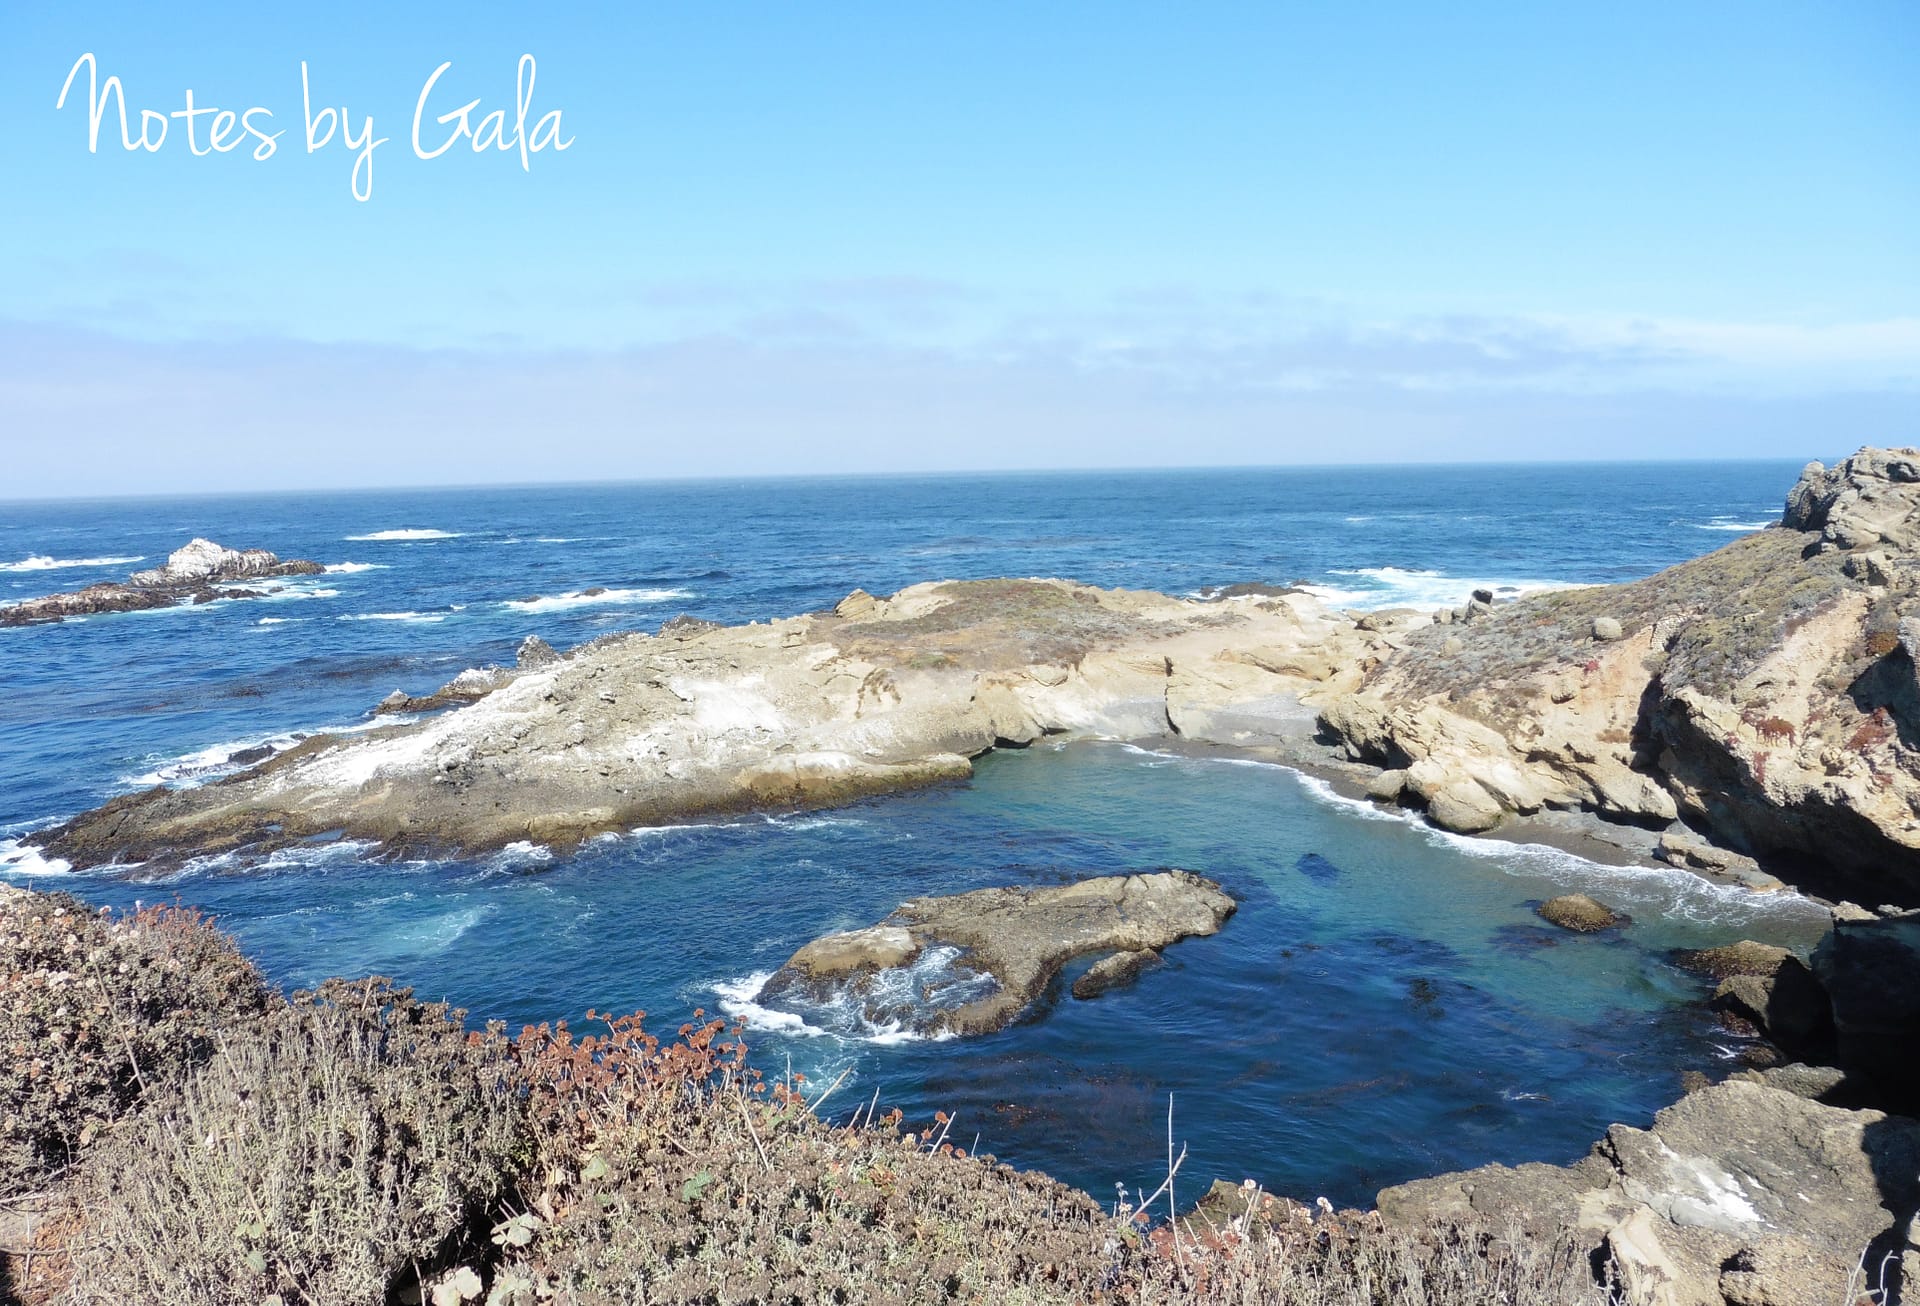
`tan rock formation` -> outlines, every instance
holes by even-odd
[[[1390,652],[1383,634],[1362,630],[1303,594],[1255,595],[1205,602],[1041,580],[926,583],[883,600],[856,592],[834,612],[741,627],[672,622],[658,635],[610,636],[552,660],[536,652],[514,669],[469,673],[429,699],[392,701],[395,709],[477,700],[434,719],[346,738],[316,737],[247,773],[194,790],[157,789],[122,798],[41,836],[51,852],[76,864],[142,860],[153,871],[187,856],[245,846],[263,849],[330,832],[396,845],[478,850],[527,839],[554,844],[703,812],[817,806],[970,775],[970,758],[1001,743],[1023,744],[1055,732],[1135,739],[1177,733],[1225,744],[1306,744],[1321,696],[1348,691]]]

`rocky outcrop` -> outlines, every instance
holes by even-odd
[[[1413,1227],[1444,1220],[1494,1224],[1515,1220],[1541,1232],[1574,1229],[1589,1239],[1597,1265],[1609,1272],[1625,1300],[1688,1306],[1790,1306],[1834,1302],[1864,1257],[1874,1284],[1884,1263],[1894,1286],[1920,1284],[1920,1253],[1913,1216],[1920,1203],[1920,1122],[1875,1111],[1842,1110],[1760,1083],[1732,1080],[1690,1094],[1657,1115],[1650,1130],[1617,1125],[1576,1165],[1491,1166],[1388,1188],[1378,1195],[1378,1210],[1387,1221]]]
[[[1536,908],[1537,914],[1550,923],[1577,933],[1595,933],[1621,927],[1627,923],[1627,918],[1586,895],[1576,893],[1553,898],[1542,903]]]
[[[1920,631],[1920,451],[1866,450],[1831,469],[1812,465],[1793,489],[1780,527],[1750,534],[1715,552],[1636,583],[1529,596],[1498,606],[1469,624],[1435,622],[1404,635],[1405,647],[1370,670],[1351,695],[1327,695],[1319,719],[1326,737],[1354,757],[1401,776],[1390,798],[1427,810],[1437,825],[1471,831],[1544,808],[1588,810],[1608,819],[1664,829],[1679,818],[1718,847],[1676,833],[1663,847],[1668,861],[1764,889],[1774,874],[1819,892],[1867,894],[1872,901],[1920,902],[1920,680],[1906,634]]]
[[[260,597],[263,591],[217,587],[228,582],[314,574],[325,570],[320,564],[302,560],[282,561],[266,550],[234,550],[198,537],[171,554],[165,567],[134,572],[125,584],[109,583],[29,600],[0,609],[0,626],[21,626],[59,622],[69,617],[136,611],[238,598]]]
[[[1809,463],[1788,495],[1783,524],[1796,531],[1820,533],[1822,546],[1849,551],[1881,545],[1906,553],[1920,541],[1915,509],[1920,500],[1920,450],[1868,448],[1830,469],[1817,462]]]
[[[393,698],[396,710],[473,700],[431,719],[345,738],[316,736],[250,772],[192,790],[159,789],[124,797],[35,838],[76,866],[138,860],[152,874],[188,856],[243,847],[265,850],[333,832],[386,845],[480,851],[523,839],[564,846],[590,836],[707,812],[814,807],[969,775],[973,755],[1062,733],[1131,739],[1179,734],[1189,739],[1310,751],[1318,701],[1356,688],[1364,671],[1392,653],[1391,635],[1364,630],[1303,594],[1197,601],[1043,580],[928,583],[884,599],[856,593],[836,611],[732,628],[696,622],[597,640],[560,658],[533,649],[510,673],[475,671],[422,700]]]
[[[1093,878],[1062,887],[1009,887],[909,900],[877,926],[826,936],[804,946],[764,983],[754,1000],[766,1007],[802,1011],[848,1002],[858,1005],[870,1026],[903,1028],[923,1033],[971,1035],[1000,1030],[1019,1016],[1070,960],[1095,953],[1115,953],[1099,980],[1074,994],[1086,999],[1134,977],[1166,947],[1182,939],[1216,933],[1236,906],[1217,883],[1184,871]],[[900,973],[924,959],[937,961],[937,971],[923,968],[902,984]]]
[[[1814,951],[1813,969],[1830,1005],[1838,1063],[1851,1076],[1864,1080],[1874,1099],[1920,1115],[1920,1076],[1916,1076],[1916,1058],[1920,1056],[1920,914],[1867,917],[1837,913],[1832,930]]]

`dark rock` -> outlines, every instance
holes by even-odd
[[[1920,915],[1903,915],[1869,920],[1838,919],[1813,953],[1813,969],[1828,998],[1835,1027],[1837,1065],[1870,1081],[1890,1107],[1910,1112],[1920,1110],[1920,1079],[1914,1074],[1920,1058]]]
[[[1728,1011],[1752,1024],[1760,1035],[1790,1055],[1823,1057],[1831,1052],[1833,1044],[1833,1022],[1827,995],[1804,962],[1790,955],[1779,962],[1771,976],[1737,973],[1722,981],[1710,1004],[1717,1010]]]
[[[1537,907],[1536,912],[1542,919],[1566,929],[1582,933],[1594,933],[1616,928],[1628,924],[1628,918],[1584,894],[1569,894],[1548,900]]]
[[[1475,588],[1471,593],[1471,598],[1476,602],[1489,606],[1493,604],[1495,595],[1491,588]]]
[[[1097,962],[1075,981],[1071,989],[1074,998],[1084,1000],[1094,999],[1115,988],[1132,984],[1145,970],[1160,963],[1162,959],[1158,953],[1148,948],[1115,953]]]
[[[658,633],[661,637],[690,637],[709,631],[722,629],[720,623],[682,613],[667,620],[660,627]]]

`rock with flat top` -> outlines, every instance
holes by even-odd
[[[1000,1030],[1019,1016],[1070,960],[1093,953],[1114,953],[1096,985],[1102,992],[1156,961],[1158,951],[1184,938],[1215,934],[1235,909],[1235,902],[1214,882],[1189,872],[1175,871],[1100,877],[1058,887],[1016,886],[909,900],[877,926],[825,936],[802,947],[763,984],[754,1001],[781,1010],[851,1003],[865,1007],[871,1022],[897,1025],[923,1033],[971,1035]],[[964,994],[964,1001],[943,1006],[929,990],[918,1003],[901,995],[912,984]],[[903,970],[935,955],[945,958],[940,972],[910,980]]]
[[[1540,917],[1555,925],[1578,933],[1595,933],[1619,927],[1627,923],[1627,918],[1586,895],[1576,893],[1553,898],[1542,903],[1535,911]]]

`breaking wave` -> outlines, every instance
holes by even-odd
[[[349,542],[380,542],[436,540],[460,537],[460,533],[428,528],[398,528],[344,537]]]
[[[1541,579],[1494,579],[1451,576],[1437,571],[1387,567],[1329,570],[1329,575],[1344,578],[1340,583],[1308,583],[1299,587],[1332,606],[1365,609],[1396,607],[1432,608],[1451,607],[1466,604],[1475,589],[1490,589],[1497,599],[1509,599],[1536,592],[1587,587],[1577,582]]]
[[[61,559],[43,555],[32,555],[18,562],[0,563],[0,572],[19,573],[121,565],[134,563],[144,560],[144,555],[104,557],[76,559]]]
[[[545,612],[600,605],[640,605],[694,597],[692,592],[680,589],[603,588],[586,591],[571,591],[556,595],[504,601],[501,606],[523,612]]]

